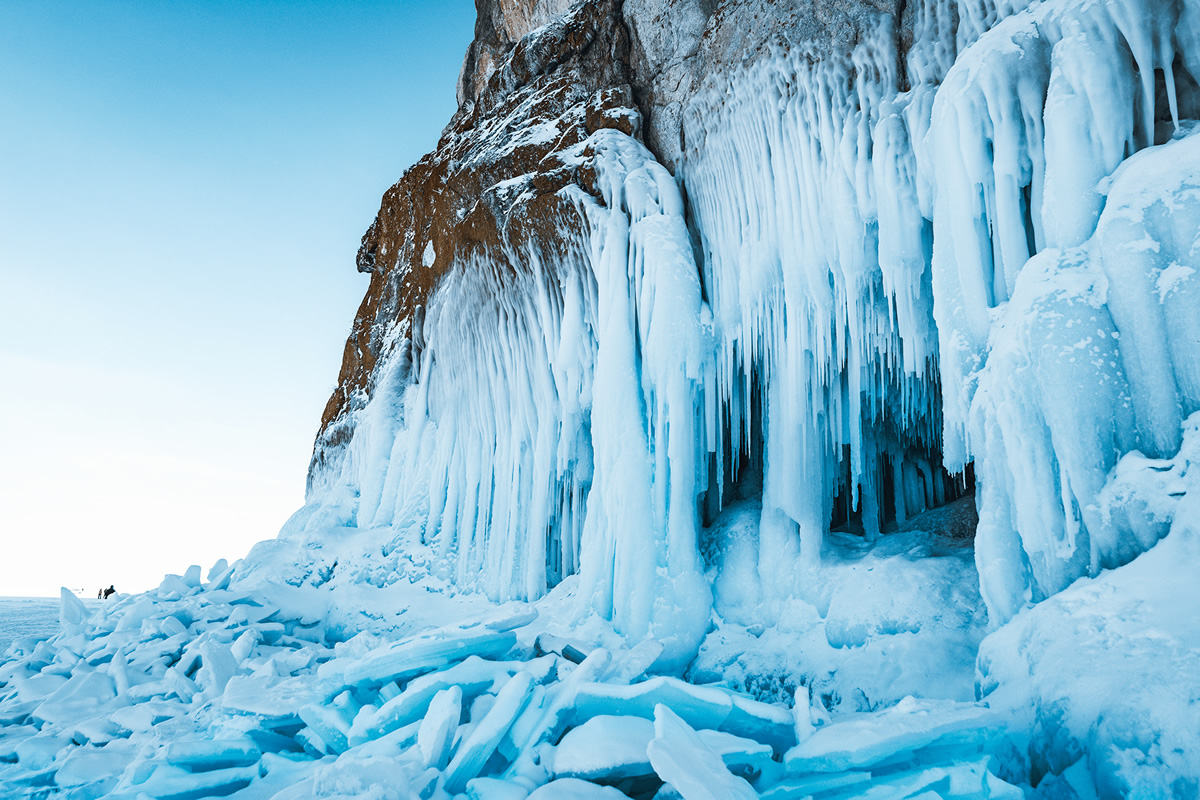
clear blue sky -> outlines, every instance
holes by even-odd
[[[368,281],[353,268],[357,247],[385,189],[434,144],[455,107],[455,82],[476,16],[472,2],[171,2],[7,0],[0,4],[0,471],[0,595],[54,595],[60,586],[142,590],[190,564],[241,557],[255,541],[271,537],[303,500],[305,471],[321,410],[336,380],[344,339]]]

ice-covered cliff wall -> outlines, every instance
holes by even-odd
[[[719,333],[719,393],[735,417],[745,414],[733,387],[766,374],[764,438],[768,456],[760,560],[793,581],[789,547],[816,554],[845,461],[869,532],[887,515],[902,518],[912,503],[937,502],[939,466],[959,474],[975,461],[980,485],[977,554],[983,592],[995,622],[1097,570],[1122,564],[1153,543],[1103,508],[1099,494],[1117,457],[1135,448],[1165,456],[1178,448],[1180,424],[1200,399],[1190,381],[1197,364],[1191,259],[1187,180],[1143,197],[1152,185],[1146,172],[1124,178],[1142,200],[1127,199],[1113,170],[1138,151],[1188,133],[1195,115],[1195,7],[1187,4],[1059,1],[1029,8],[939,3],[919,7],[912,46],[902,59],[887,18],[849,53],[817,59],[802,48],[781,48],[747,68],[714,78],[686,114],[682,176],[703,248],[702,263]],[[1065,260],[1079,271],[1049,277],[1044,265]],[[1156,298],[1152,289],[1165,273],[1170,279]]]
[[[1179,447],[1181,421],[1200,406],[1195,183],[1192,121],[1200,115],[1198,8],[1196,2],[931,0],[898,5],[645,2],[484,5],[460,83],[461,107],[438,148],[389,191],[360,252],[360,268],[373,274],[313,456],[309,502],[285,534],[324,547],[331,523],[388,530],[372,579],[389,580],[387,565],[422,548],[423,566],[498,598],[535,598],[568,574],[579,573],[584,602],[633,637],[675,634],[681,659],[705,627],[709,594],[698,553],[705,526],[729,499],[761,496],[756,592],[769,599],[804,595],[821,582],[821,547],[831,525],[854,521],[869,539],[891,523],[969,490],[978,479],[978,573],[993,625],[1088,574],[1129,561],[1166,530],[1124,507],[1105,486],[1119,457],[1134,450],[1165,458]]]

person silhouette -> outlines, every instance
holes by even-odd
[[[98,591],[97,595],[97,599],[103,599],[104,593],[104,589],[102,588]]]
[[[107,589],[103,591],[103,599],[107,600],[112,594],[115,594],[115,590],[113,585],[110,585]]]

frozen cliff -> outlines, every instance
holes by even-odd
[[[437,147],[387,191],[357,257],[369,281],[313,451],[306,507],[232,569],[169,579],[156,595],[87,623],[65,604],[62,645],[93,670],[103,706],[134,690],[182,705],[161,718],[204,712],[226,747],[178,754],[162,777],[131,753],[105,790],[187,797],[192,778],[229,769],[226,793],[339,796],[377,779],[403,797],[844,797],[1193,796],[1200,788],[1200,591],[1190,577],[1200,554],[1200,135],[1200,3],[1195,0],[778,0],[479,0],[476,36],[464,60],[456,111]],[[2,716],[42,737],[91,691],[39,677],[60,657],[40,649],[0,674]],[[184,647],[143,659],[121,634],[132,629]],[[505,602],[509,616],[421,633],[487,605]],[[303,752],[318,765],[300,768],[263,754]],[[377,777],[373,754],[400,759],[405,768]],[[157,723],[121,710],[144,733]]]
[[[960,2],[899,4],[624,3],[484,5],[460,83],[460,108],[438,147],[389,191],[359,253],[359,268],[373,274],[313,456],[308,504],[284,535],[327,547],[329,523],[395,532],[369,568],[384,574],[395,553],[428,544],[437,567],[497,600],[535,599],[575,572],[588,605],[636,640],[659,625],[675,633],[702,633],[706,612],[683,621],[678,608],[708,605],[700,550],[725,505],[741,500],[761,503],[751,578],[769,620],[784,599],[820,594],[822,551],[831,527],[857,526],[869,541],[912,516],[975,490],[980,518],[974,554],[992,627],[1081,578],[1129,562],[1166,532],[1104,492],[1116,463],[1127,452],[1165,458],[1179,451],[1183,421],[1200,407],[1200,367],[1193,120],[1200,113],[1198,8],[1183,2]]]

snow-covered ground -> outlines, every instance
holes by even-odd
[[[49,637],[58,632],[60,600],[52,598],[0,597],[0,653],[4,652],[14,640],[30,637],[40,640]]]

